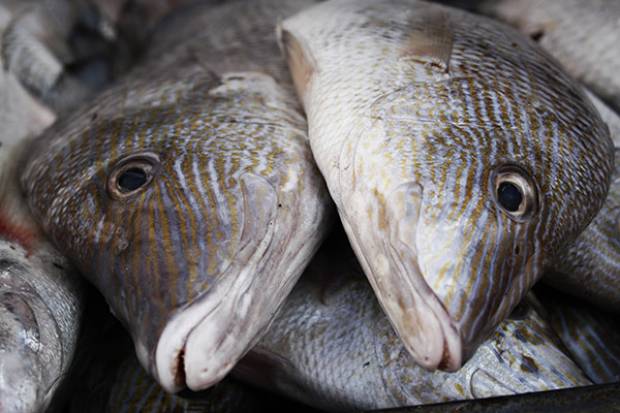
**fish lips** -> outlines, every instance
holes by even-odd
[[[355,237],[351,237],[353,246],[385,311],[404,344],[419,365],[429,370],[456,371],[465,363],[491,331],[510,313],[541,273],[541,265],[528,254],[526,245],[517,260],[512,255],[514,243],[524,244],[521,234],[498,226],[495,212],[484,210],[490,229],[477,227],[469,221],[436,216],[436,209],[424,205],[423,187],[417,183],[405,183],[396,188],[385,200],[385,221],[382,239],[362,231],[361,236],[367,238],[367,243],[377,245],[374,254],[364,254]],[[348,234],[354,233],[351,226],[345,223]],[[372,263],[364,259],[365,255],[373,257]]]

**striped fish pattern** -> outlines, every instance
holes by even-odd
[[[298,93],[308,115],[310,145],[353,247],[384,309],[415,360],[428,369],[456,370],[471,356],[480,342],[509,314],[561,249],[574,240],[599,210],[607,192],[613,165],[613,149],[607,128],[575,82],[539,47],[512,29],[485,18],[433,4],[412,0],[346,0],[325,2],[283,21],[279,35]]]
[[[578,366],[562,351],[557,338],[541,314],[536,299],[528,297],[513,315],[502,323],[478,349],[473,357],[456,373],[426,371],[413,360],[392,328],[354,258],[346,259],[352,252],[347,248],[336,248],[328,243],[315,257],[265,335],[232,373],[270,390],[274,390],[321,409],[329,411],[356,411],[434,403],[445,401],[481,398],[579,386],[590,383]]]
[[[616,110],[620,110],[620,77],[616,69],[620,64],[620,54],[616,43],[620,37],[620,2],[613,0],[596,0],[585,2],[578,0],[486,0],[479,6],[482,12],[509,23],[534,39],[561,63],[572,76],[586,84],[590,89],[610,103]]]
[[[593,382],[599,384],[616,382],[620,381],[620,324],[614,315],[600,311],[588,304],[573,297],[548,292],[543,301],[549,313],[549,321],[572,358]]]
[[[608,126],[615,146],[615,167],[610,188],[605,202],[601,210],[575,242],[560,252],[553,266],[554,270],[544,276],[543,280],[555,288],[571,293],[599,307],[613,312],[620,313],[620,116],[594,95],[588,94],[590,98]]]
[[[33,143],[20,181],[32,210],[44,230],[105,297],[112,310],[131,333],[141,363],[167,391],[177,391],[186,386],[198,391],[217,383],[260,336],[324,237],[329,221],[329,197],[308,147],[306,125],[276,45],[275,21],[308,5],[308,1],[233,1],[219,7],[199,3],[168,19],[152,37],[153,48],[139,67],[87,107],[59,121]],[[257,62],[251,57],[260,54],[262,59]],[[172,37],[174,41],[157,52]]]

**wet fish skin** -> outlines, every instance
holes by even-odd
[[[541,300],[549,314],[548,319],[550,324],[567,349],[571,357],[594,383],[599,384],[620,382],[620,326],[616,316],[599,310],[588,303],[567,295],[560,294],[554,291],[546,291]]]
[[[544,276],[543,281],[553,287],[584,299],[600,308],[620,314],[620,116],[592,93],[587,92],[589,97],[610,129],[611,135],[615,148],[615,160],[616,166],[612,176],[612,182],[605,203],[597,215],[579,237],[566,248],[559,252],[558,257],[554,260],[553,270]]]
[[[346,249],[326,248],[317,254],[265,335],[233,371],[233,375],[270,390],[274,390],[316,407],[330,411],[355,411],[435,403],[444,401],[480,398],[585,385],[590,383],[577,366],[561,351],[557,338],[541,314],[535,299],[531,298],[510,318],[501,323],[489,339],[482,344],[472,358],[457,373],[429,372],[417,365],[393,330],[355,260],[345,260]]]
[[[620,110],[620,77],[615,69],[620,63],[620,56],[617,52],[617,40],[620,35],[620,26],[617,22],[620,18],[620,4],[612,0],[598,0],[587,2],[576,0],[561,1],[557,0],[501,0],[482,2],[481,11],[494,17],[505,21],[517,27],[526,34],[536,39],[540,45],[557,59],[571,75],[584,83],[594,92],[612,105],[616,110]]]
[[[607,191],[613,164],[612,147],[606,127],[576,84],[547,54],[514,30],[499,23],[460,11],[414,0],[352,1],[328,1],[285,20],[280,27],[281,43],[308,118],[310,145],[358,258],[393,325],[418,363],[429,369],[457,370],[498,323],[509,314],[557,253],[582,231],[600,208]],[[499,185],[512,179],[520,180],[522,213],[513,214],[497,203]]]
[[[101,291],[113,311],[131,333],[141,363],[167,391],[178,391],[186,386],[197,391],[219,382],[262,333],[317,248],[329,225],[330,200],[307,143],[306,124],[286,77],[286,65],[279,56],[274,29],[277,18],[301,9],[308,1],[265,1],[235,2],[218,7],[199,5],[190,12],[178,11],[182,17],[162,29],[179,42],[163,55],[145,59],[143,65],[80,112],[58,122],[36,141],[20,181],[34,214],[52,240]],[[116,177],[127,164],[136,165],[151,179],[128,196],[121,194]],[[238,43],[217,43],[222,39],[253,39],[244,50]],[[154,47],[160,47],[167,35],[154,33]],[[260,54],[264,67],[252,59]]]
[[[14,412],[42,412],[50,402],[68,370],[75,349],[81,318],[82,300],[81,281],[63,256],[43,240],[37,242],[36,250],[26,251],[20,243],[9,239],[3,234],[0,245],[0,411],[7,413]]]

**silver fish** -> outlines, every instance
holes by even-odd
[[[0,410],[4,413],[42,412],[50,402],[68,370],[75,348],[81,320],[81,281],[76,273],[71,272],[67,260],[43,240],[32,250],[26,251],[21,243],[7,239],[4,232],[0,241]]]
[[[457,373],[429,372],[420,367],[409,354],[390,325],[355,260],[345,260],[346,249],[329,246],[314,259],[265,335],[246,357],[239,362],[233,374],[262,387],[277,391],[313,406],[331,411],[365,410],[488,397],[577,386],[591,383],[579,368],[560,349],[557,338],[537,309],[537,301],[530,298],[481,345],[472,358]]]
[[[613,174],[610,188],[603,207],[586,229],[577,239],[566,248],[560,251],[551,271],[544,276],[543,281],[554,287],[580,297],[601,308],[620,313],[620,116],[594,95],[589,93],[590,98],[608,126],[615,146],[615,157],[616,167]]]
[[[484,12],[518,27],[521,31],[533,38],[562,64],[570,74],[584,83],[595,93],[611,103],[616,109],[620,111],[620,77],[616,69],[620,64],[617,42],[620,37],[620,2],[613,0],[596,0],[587,2],[575,0],[489,0],[481,3],[480,9]]]
[[[415,0],[345,0],[324,2],[282,22],[281,39],[297,89],[307,114],[311,147],[359,260],[393,326],[417,362],[429,369],[457,370],[474,352],[480,342],[510,313],[558,252],[577,237],[601,207],[607,192],[613,166],[613,149],[607,128],[575,82],[540,48],[509,27],[466,12]]]
[[[307,143],[306,124],[289,83],[285,64],[278,53],[274,22],[308,5],[308,1],[235,1],[215,8],[208,3],[180,9],[154,35],[143,65],[80,112],[60,121],[38,138],[28,156],[21,182],[34,214],[53,241],[100,290],[113,311],[131,333],[141,363],[167,391],[178,391],[187,385],[192,391],[206,388],[220,381],[261,335],[319,245],[329,225],[330,200]]]
[[[586,303],[572,297],[560,295],[554,292],[548,292],[541,300],[549,312],[549,322],[568,350],[571,357],[594,383],[601,384],[605,383],[620,382],[620,324],[617,317],[599,310]]]

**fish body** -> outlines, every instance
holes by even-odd
[[[620,36],[620,3],[613,0],[598,0],[586,2],[575,0],[501,0],[483,2],[481,8],[483,12],[514,25],[520,30],[533,38],[562,64],[570,74],[587,85],[590,89],[610,103],[616,110],[620,110],[620,77],[615,69],[620,63],[620,56],[618,52],[617,41]]]
[[[41,240],[34,251],[26,251],[21,243],[6,238],[4,233],[0,243],[0,337],[0,411],[6,413],[43,412],[54,396],[69,368],[76,347],[77,337],[80,330],[82,303],[81,280],[68,263],[53,247]]]
[[[329,224],[330,200],[321,177],[314,164],[307,140],[306,124],[286,75],[286,65],[278,56],[274,26],[279,17],[299,10],[309,2],[268,1],[234,2],[218,7],[203,3],[172,17],[153,36],[153,49],[174,38],[163,55],[148,50],[143,65],[91,103],[87,108],[56,123],[36,140],[20,182],[34,214],[52,240],[101,291],[113,311],[132,335],[140,362],[167,391],[204,389],[218,382],[261,335],[317,248]]]
[[[601,210],[578,238],[559,253],[557,258],[552,266],[554,270],[546,274],[543,279],[547,284],[581,298],[600,308],[620,314],[620,116],[597,97],[590,93],[589,97],[610,129],[611,135],[615,148],[615,160],[616,166],[613,173],[611,185],[605,202]]]
[[[256,385],[280,392],[310,405],[330,411],[358,411],[436,403],[445,401],[481,398],[577,386],[591,383],[561,349],[557,338],[541,314],[535,299],[527,299],[514,315],[501,323],[464,366],[456,373],[430,372],[420,367],[410,355],[392,328],[354,258],[347,261],[346,249],[327,248],[317,254],[265,335],[232,373],[242,379],[253,380]]]
[[[307,113],[311,147],[353,247],[388,317],[414,358],[427,369],[457,370],[474,352],[480,342],[511,312],[556,254],[583,230],[604,202],[613,166],[613,151],[607,128],[577,85],[543,50],[508,26],[462,11],[413,0],[327,1],[283,21],[279,34],[299,96]]]
[[[548,319],[550,324],[568,351],[570,356],[593,382],[597,384],[612,383],[620,381],[620,326],[617,317],[593,307],[589,304],[575,298],[549,291],[542,300],[549,314]]]

